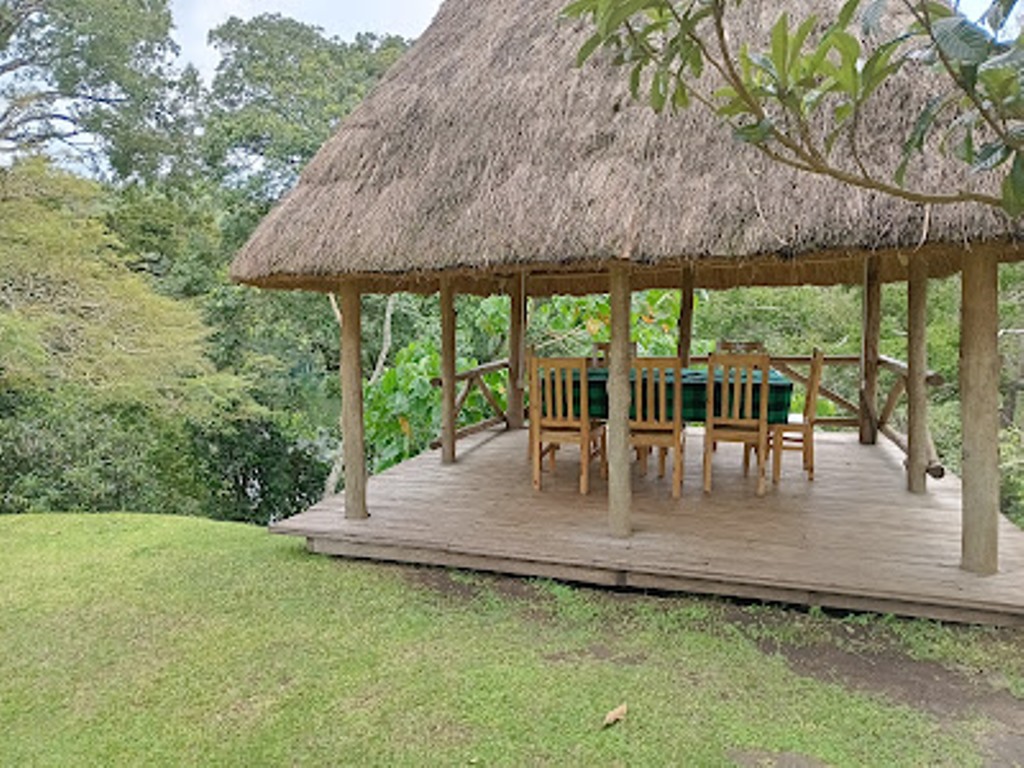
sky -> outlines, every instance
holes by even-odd
[[[206,34],[233,15],[245,19],[265,13],[277,13],[305,23],[321,27],[327,35],[352,40],[358,32],[392,33],[408,38],[418,37],[428,25],[441,4],[441,0],[170,0],[176,28],[174,37],[182,49],[182,58],[195,64],[208,81],[212,75],[218,60],[217,53],[206,45]]]

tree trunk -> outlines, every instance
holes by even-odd
[[[610,274],[611,339],[608,380],[609,411],[608,418],[608,461],[609,525],[612,536],[625,537],[631,536],[631,484],[629,448],[629,416],[630,396],[629,379],[630,357],[630,280],[628,263],[612,263]]]

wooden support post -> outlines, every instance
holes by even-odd
[[[862,350],[861,361],[861,381],[859,411],[860,431],[860,443],[865,444],[876,444],[878,435],[877,403],[881,322],[881,282],[879,257],[872,255],[865,262],[865,274],[863,292]]]
[[[526,305],[525,288],[525,274],[513,276],[510,294],[509,366],[509,374],[507,414],[508,424],[511,429],[521,429],[524,425],[524,394],[523,377],[525,310]]]
[[[610,269],[611,340],[609,358],[608,387],[609,406],[608,423],[608,495],[610,532],[613,536],[628,537],[632,534],[631,515],[632,496],[629,439],[629,415],[630,397],[629,374],[631,353],[630,348],[630,321],[631,299],[629,265],[624,262],[614,262]]]
[[[442,390],[441,423],[442,463],[451,464],[455,462],[456,424],[457,415],[456,400],[456,316],[454,302],[455,294],[451,278],[442,278],[440,292],[441,334],[441,368]]]
[[[677,355],[680,359],[683,368],[688,367],[691,353],[693,326],[695,271],[693,265],[688,264],[683,267],[681,278],[681,302],[678,326],[678,334]]]
[[[962,281],[960,373],[960,391],[963,440],[962,455],[962,569],[980,574],[995,574],[998,569],[998,529],[1000,504],[999,439],[999,403],[998,390],[1000,367],[997,343],[999,325],[998,310],[998,259],[994,253],[964,253]]]
[[[929,433],[927,423],[927,311],[928,265],[924,254],[914,254],[910,257],[908,287],[908,378],[907,385],[908,407],[908,432],[907,487],[912,493],[922,493],[926,491]]]
[[[364,423],[361,354],[361,296],[357,286],[350,283],[343,283],[339,291],[340,306],[342,321],[341,357],[340,365],[341,371],[342,406],[341,423],[343,445],[345,517],[349,519],[363,519],[368,517],[366,498],[366,471],[364,441]]]

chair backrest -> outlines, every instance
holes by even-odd
[[[763,353],[766,352],[764,342],[756,340],[735,340],[719,339],[716,344],[716,352],[745,354],[746,353]]]
[[[807,424],[813,424],[817,414],[817,403],[822,375],[824,354],[820,348],[815,347],[812,354],[802,421]]]
[[[631,415],[630,423],[631,429],[649,431],[676,431],[682,429],[682,366],[679,357],[643,357],[631,359]]]
[[[588,358],[552,358],[530,357],[530,418],[540,425],[551,428],[579,429],[589,418],[589,401],[587,371]]]
[[[767,430],[769,391],[770,357],[765,354],[728,354],[714,353],[709,357],[706,399],[707,403],[706,424],[711,428],[718,427]]]

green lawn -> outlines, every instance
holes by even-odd
[[[261,529],[198,519],[129,515],[49,515],[0,517],[0,763],[7,765],[580,765],[732,765],[737,754],[798,754],[832,765],[979,765],[988,724],[982,717],[943,719],[885,697],[797,674],[767,644],[810,644],[847,636],[913,655],[1000,673],[1003,684],[1020,696],[1022,645],[1005,632],[860,617],[846,619],[683,597],[625,596],[549,583],[348,562],[308,555],[297,540],[272,537]],[[625,701],[630,709],[623,723],[601,730],[604,714]]]

